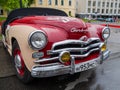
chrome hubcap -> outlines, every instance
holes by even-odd
[[[22,64],[21,59],[19,55],[16,55],[15,58],[15,64],[16,68],[22,69],[20,68],[22,68]]]

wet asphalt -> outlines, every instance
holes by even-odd
[[[3,48],[2,43],[0,43],[0,90],[120,90],[120,81],[119,77],[120,73],[119,67],[120,69],[120,40],[119,38],[120,34],[120,30],[118,29],[113,29],[112,27],[111,32],[111,36],[108,41],[108,47],[111,51],[111,53],[110,58],[103,63],[103,64],[98,67],[97,67],[95,72],[92,76],[92,78],[88,79],[84,76],[86,76],[86,73],[80,73],[73,75],[67,76],[69,75],[55,77],[49,78],[36,79],[32,82],[29,84],[24,84],[20,81],[18,79],[15,74],[14,68],[12,64],[12,59],[9,55]]]

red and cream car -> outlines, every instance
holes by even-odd
[[[50,77],[60,75],[68,74],[72,74],[84,71],[89,70],[98,66],[102,62],[109,57],[109,55],[110,51],[107,49],[106,44],[107,40],[110,35],[110,30],[108,27],[104,27],[99,25],[94,25],[86,23],[79,19],[68,17],[66,13],[60,10],[53,9],[47,8],[21,8],[23,9],[18,9],[11,12],[6,20],[3,24],[2,27],[2,31],[3,43],[6,48],[10,54],[13,58],[13,60],[18,78],[25,83],[29,82],[33,77],[41,78],[44,77]]]

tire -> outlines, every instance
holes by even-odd
[[[15,42],[14,40],[13,44],[12,55],[13,59],[16,72],[17,77],[24,83],[26,84],[31,82],[33,79],[30,72],[26,67],[24,63],[24,61],[22,57],[20,48],[16,40]]]

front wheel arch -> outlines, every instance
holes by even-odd
[[[25,69],[23,76],[19,75],[21,74],[19,73],[17,67],[16,69],[15,59],[16,61],[15,57],[16,57],[14,53],[15,50],[18,49],[21,51],[19,45],[19,44],[15,38],[13,38],[12,41],[12,57],[14,64],[14,66],[16,70],[16,74],[19,79],[24,83],[28,83],[33,79],[30,72],[27,68],[24,62],[24,61],[23,59],[24,67],[24,71]],[[17,55],[17,54],[16,53],[16,55]],[[22,59],[22,56],[21,57]]]
[[[14,37],[11,39],[12,48],[13,48],[13,44],[16,40],[17,43],[17,41]]]

